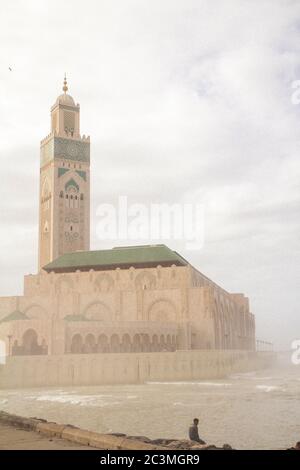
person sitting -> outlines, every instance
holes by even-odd
[[[201,444],[206,444],[199,436],[198,428],[199,420],[198,418],[194,418],[193,423],[189,428],[189,440],[197,442]]]

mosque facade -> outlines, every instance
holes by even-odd
[[[23,296],[0,297],[0,340],[4,342],[9,356],[96,354],[143,352],[168,352],[198,350],[255,350],[255,317],[250,311],[248,298],[240,293],[230,293],[208,278],[179,254],[165,245],[151,245],[127,247],[117,247],[110,250],[90,251],[90,138],[80,133],[80,107],[68,93],[67,81],[65,79],[62,93],[51,108],[51,132],[41,143],[39,233],[39,267],[37,275],[25,275]]]

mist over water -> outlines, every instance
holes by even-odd
[[[72,387],[45,389],[0,391],[0,409],[21,415],[41,418],[67,424],[72,424],[87,429],[105,433],[120,432],[132,435],[141,435],[153,438],[187,438],[187,429],[193,417],[200,417],[199,430],[201,437],[208,442],[221,445],[227,443],[238,449],[277,449],[290,447],[300,440],[300,366],[289,366],[242,374],[233,375],[222,380],[211,380],[187,382],[154,382],[141,385],[123,385],[88,387]]]

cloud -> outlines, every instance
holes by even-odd
[[[0,151],[2,182],[0,190],[1,242],[1,294],[11,294],[20,289],[20,276],[26,272],[34,272],[36,266],[39,162],[39,142],[49,131],[49,110],[60,90],[64,71],[69,76],[70,92],[81,105],[81,132],[92,136],[92,241],[95,248],[103,246],[95,234],[97,206],[101,203],[115,201],[119,195],[128,195],[132,202],[176,202],[191,200],[205,204],[205,245],[200,252],[186,252],[182,244],[170,243],[196,266],[230,291],[243,291],[249,295],[258,325],[258,338],[273,340],[284,348],[300,333],[299,299],[299,180],[300,174],[299,151],[300,107],[291,104],[292,82],[300,79],[299,2],[263,0],[259,2],[232,0],[226,2],[190,0],[163,1],[122,0],[48,1],[21,0],[0,5],[0,49],[1,59],[0,82]]]

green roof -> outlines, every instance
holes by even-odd
[[[174,264],[178,266],[185,266],[189,263],[177,253],[169,248],[165,245],[143,245],[145,246],[117,247],[109,250],[87,251],[79,251],[71,253],[67,253],[59,257],[44,267],[47,272],[73,272],[77,270],[88,270],[92,269],[97,270],[115,269],[118,267],[126,269],[132,266],[137,268],[163,266],[170,266]]]
[[[25,314],[17,310],[4,317],[0,322],[0,323],[13,321],[20,320],[27,320],[28,318]]]

